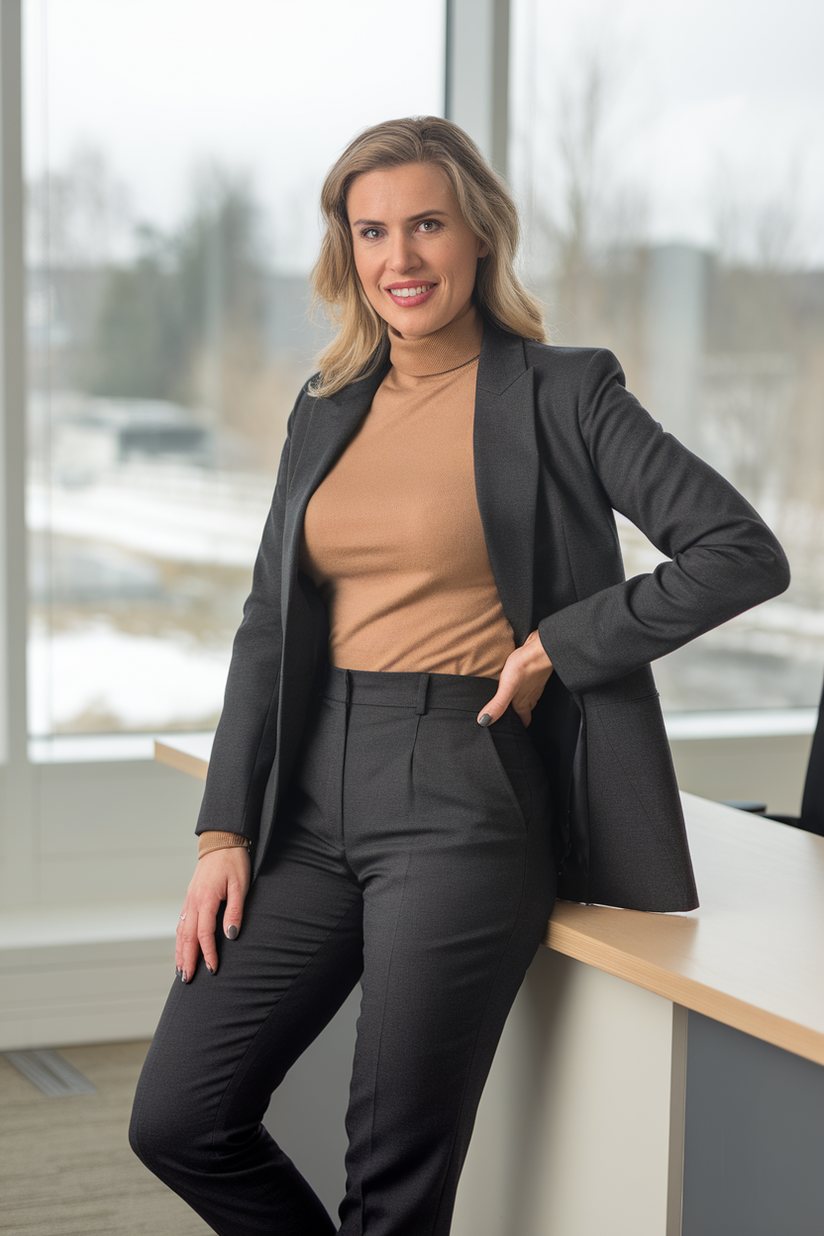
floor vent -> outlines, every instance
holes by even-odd
[[[85,1076],[53,1050],[46,1049],[7,1051],[2,1054],[22,1075],[48,1097],[58,1097],[93,1092],[97,1089]]]

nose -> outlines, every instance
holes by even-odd
[[[390,241],[389,264],[390,268],[399,275],[408,273],[420,266],[421,262],[414,245],[412,238],[406,233],[401,230],[391,236]]]

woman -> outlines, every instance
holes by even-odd
[[[360,980],[363,992],[348,1117],[347,1189],[338,1230],[346,1236],[445,1235],[477,1105],[507,1012],[542,935],[557,889],[566,897],[653,910],[685,910],[697,904],[682,818],[649,661],[787,586],[787,566],[780,547],[749,505],[726,482],[661,430],[625,390],[620,366],[606,350],[547,347],[537,304],[513,275],[518,220],[507,190],[456,125],[428,118],[390,122],[361,133],[330,171],[321,197],[327,228],[315,274],[316,293],[337,312],[340,330],[296,404],[242,625],[238,633],[200,819],[200,857],[177,932],[178,976],[141,1078],[132,1125],[132,1146],[218,1233],[317,1236],[336,1230],[319,1200],[260,1124],[272,1090]],[[670,560],[650,574],[624,582],[612,507],[639,525]]]

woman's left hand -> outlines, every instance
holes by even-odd
[[[502,716],[510,703],[526,727],[530,724],[533,711],[553,671],[553,666],[542,644],[537,631],[533,631],[522,646],[514,650],[507,659],[500,676],[498,690],[494,697],[480,712],[477,723],[490,726]]]

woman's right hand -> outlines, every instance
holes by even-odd
[[[175,955],[176,970],[184,983],[191,981],[201,952],[208,970],[213,974],[217,973],[218,963],[215,936],[217,915],[221,902],[226,902],[223,918],[224,932],[229,940],[236,938],[241,925],[244,904],[251,877],[251,864],[248,850],[241,846],[212,850],[199,860],[187,892],[184,906],[178,922]]]

